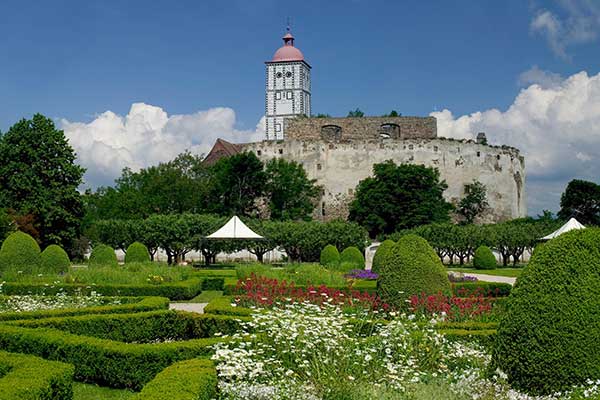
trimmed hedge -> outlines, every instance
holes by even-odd
[[[203,290],[221,290],[223,278],[192,278],[184,281],[163,283],[155,285],[151,284],[104,284],[92,285],[79,283],[71,284],[54,284],[7,282],[2,287],[2,293],[9,295],[23,295],[27,294],[42,295],[53,295],[59,293],[74,294],[78,293],[85,294],[89,294],[93,292],[99,293],[104,296],[155,296],[166,297],[172,300],[184,300],[193,298]]]
[[[95,306],[91,307],[44,310],[25,312],[18,312],[0,313],[0,321],[49,318],[72,316],[92,314],[130,313],[148,311],[160,309],[167,309],[169,305],[169,299],[162,297],[144,297],[138,298],[124,299],[127,300],[132,300],[133,302],[125,304],[115,305]]]
[[[497,345],[493,355],[493,363],[507,374],[509,382],[516,388],[534,395],[554,393],[585,383],[587,379],[595,380],[600,379],[600,228],[587,228],[582,230],[569,232],[551,240],[536,250],[530,262],[524,269],[509,297],[507,309],[502,318],[498,331]]]
[[[453,295],[460,297],[467,297],[480,291],[485,297],[504,297],[509,295],[513,287],[511,284],[507,283],[478,281],[479,282],[462,282],[452,283]]]
[[[40,265],[40,257],[41,251],[37,242],[29,235],[20,231],[16,231],[8,236],[4,241],[0,249],[0,273],[5,270],[11,268],[23,271],[24,275],[36,272]]]
[[[340,256],[340,263],[342,264],[346,263],[351,265],[355,269],[363,269],[365,266],[365,259],[363,254],[357,247],[351,246],[343,250]]]
[[[153,380],[149,382],[135,398],[137,400],[208,400],[216,398],[217,394],[217,375],[213,364],[210,360],[204,359],[191,359],[176,363],[168,367],[159,373]]]
[[[67,272],[70,266],[70,260],[67,254],[63,248],[57,245],[53,244],[47,247],[41,254],[41,265],[43,269],[46,273],[51,273],[58,274],[62,273]]]
[[[477,269],[495,269],[497,266],[497,262],[495,257],[493,253],[489,247],[482,245],[477,248],[474,254],[473,262],[473,266]]]
[[[233,298],[226,296],[222,296],[214,299],[207,304],[204,309],[205,313],[221,315],[249,316],[258,311],[253,309],[237,306],[232,306]]]
[[[382,261],[386,256],[387,252],[389,252],[392,247],[397,243],[392,240],[386,239],[380,244],[375,253],[373,258],[371,270],[377,274],[381,266]]]
[[[324,266],[335,265],[340,264],[340,254],[338,250],[334,245],[329,244],[322,249],[320,256],[320,264]]]
[[[102,244],[98,244],[100,245],[95,246],[92,251],[87,264],[91,267],[96,266],[118,266],[118,262],[115,251],[112,247]]]
[[[391,305],[402,308],[406,308],[406,300],[413,295],[420,295],[421,293],[432,294],[440,292],[446,294],[451,294],[451,287],[446,270],[435,252],[425,239],[413,234],[409,234],[401,238],[382,258],[377,283],[377,293],[383,301]]]
[[[211,346],[224,339],[216,338],[197,339],[179,342],[151,344],[134,344],[76,335],[55,329],[39,328],[34,329],[0,324],[0,348],[10,351],[38,355],[47,359],[67,362],[75,365],[75,379],[94,382],[103,385],[128,388],[139,390],[161,370],[177,361],[208,355],[212,353]]]
[[[134,242],[128,246],[126,252],[124,261],[125,263],[138,262],[150,262],[150,255],[148,250],[146,246],[139,242]]]
[[[74,334],[129,343],[149,343],[154,341],[173,340],[186,340],[211,337],[217,332],[232,335],[239,329],[241,320],[250,320],[246,318],[221,315],[201,314],[170,310],[159,310],[129,314],[87,315],[72,317],[64,317],[13,321],[6,324],[28,328],[49,328],[56,329]]]
[[[4,375],[0,376],[0,399],[5,400],[69,400],[73,398],[72,382],[74,373],[74,369],[72,365],[42,359],[37,357],[0,351],[0,365],[6,366]]]
[[[327,287],[332,289],[343,290],[341,291],[356,290],[362,292],[367,292],[372,294],[376,294],[376,287],[377,283],[373,280],[355,280],[351,290],[348,286],[344,286],[328,285]],[[223,289],[223,295],[232,295],[236,294],[237,284],[237,280],[227,280],[230,278],[227,278]],[[307,289],[309,286],[299,285],[294,285],[295,288]],[[320,286],[319,284],[314,286]]]

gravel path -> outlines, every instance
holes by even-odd
[[[169,309],[171,310],[175,310],[193,312],[202,314],[204,311],[204,307],[209,303],[170,303],[169,305]]]
[[[468,273],[464,273],[465,276],[471,276],[476,277],[479,281],[495,282],[508,283],[512,285],[516,282],[516,278],[515,277],[511,277],[499,276],[482,274]]]

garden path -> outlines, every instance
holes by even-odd
[[[199,313],[201,314],[205,312],[204,311],[205,306],[209,303],[170,303],[169,305],[169,309],[172,310],[185,311]]]
[[[475,277],[479,280],[482,281],[493,282],[508,283],[512,285],[516,282],[516,278],[515,277],[511,277],[499,276],[483,274],[469,273],[465,273],[465,276],[471,276]]]

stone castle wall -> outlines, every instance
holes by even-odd
[[[266,141],[240,145],[243,151],[253,151],[263,161],[276,157],[293,160],[302,164],[310,177],[315,179],[325,188],[325,192],[315,212],[315,217],[326,220],[347,217],[349,203],[353,197],[353,193],[359,181],[371,175],[373,164],[391,160],[398,164],[403,163],[419,164],[439,168],[442,179],[449,185],[444,195],[447,200],[455,204],[465,196],[465,184],[478,180],[487,186],[487,198],[490,208],[480,222],[496,222],[526,216],[525,191],[525,171],[524,160],[517,149],[506,147],[495,147],[464,140],[463,141],[443,138],[394,140],[390,139],[359,140],[344,142],[317,140],[295,140],[288,136],[287,140],[278,142]],[[307,123],[315,120],[308,118]]]
[[[437,125],[435,117],[372,117],[350,118],[330,118],[294,118],[286,121],[285,134],[285,140],[324,140],[330,142],[341,142],[359,140],[377,140],[383,137],[394,139],[425,138],[437,138]]]

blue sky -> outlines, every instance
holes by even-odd
[[[596,0],[493,0],[369,1],[113,1],[56,1],[50,2],[2,1],[0,27],[0,94],[0,130],[4,131],[19,119],[39,112],[54,118],[65,128],[74,123],[89,124],[106,111],[126,117],[134,103],[144,103],[172,115],[190,115],[219,107],[232,109],[217,123],[241,136],[254,129],[264,112],[264,63],[280,45],[288,15],[297,44],[313,68],[313,112],[342,115],[359,106],[367,114],[377,115],[394,109],[406,115],[424,115],[446,109],[452,113],[451,129],[457,136],[455,121],[461,116],[492,109],[506,111],[515,101],[520,91],[535,83],[547,89],[583,71],[594,78],[600,70],[600,2]],[[533,169],[533,183],[556,179],[545,170]],[[100,168],[93,183],[107,183],[114,171]],[[132,152],[123,162],[142,166],[156,159],[137,160]],[[598,134],[597,115],[592,112],[588,136]],[[556,198],[546,203],[534,206],[557,209]],[[590,172],[589,166],[573,173],[585,177]],[[203,141],[198,138],[191,138],[192,145]],[[499,133],[498,139],[515,137]],[[80,156],[86,152],[83,143]]]

